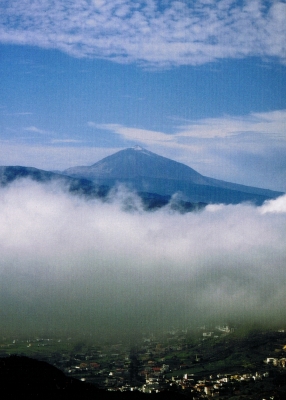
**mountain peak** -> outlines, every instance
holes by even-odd
[[[140,146],[138,145],[136,145],[131,148],[134,150],[139,151],[146,150],[144,149]]]
[[[133,153],[134,151],[139,154],[144,154],[149,156],[154,155],[158,156],[156,154],[151,152],[144,148],[138,145],[136,145],[130,148],[128,148],[124,150],[122,150],[123,152],[130,151],[130,149]]]
[[[189,180],[195,183],[202,184],[206,183],[203,176],[191,168],[185,165],[154,153],[145,149],[138,145],[121,150],[88,167],[76,167],[70,168],[64,171],[65,174],[76,177],[84,177],[96,181],[99,179],[111,179],[119,181],[124,180],[148,178],[155,179]]]

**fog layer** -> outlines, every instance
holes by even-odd
[[[90,333],[94,335],[110,334],[118,336],[133,331],[155,329],[172,326],[195,326],[208,321],[240,323],[255,322],[270,325],[285,324],[286,282],[285,266],[286,256],[286,196],[267,202],[261,207],[255,207],[249,204],[233,205],[209,205],[201,212],[184,214],[174,213],[167,207],[155,212],[144,212],[136,195],[121,191],[107,202],[92,201],[69,195],[65,190],[53,185],[42,185],[23,180],[0,190],[0,272],[1,328],[3,332],[36,332],[49,330]]]

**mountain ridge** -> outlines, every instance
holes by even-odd
[[[99,198],[106,201],[112,188],[115,192],[122,184],[132,191],[137,193],[140,198],[145,209],[150,210],[162,207],[168,204],[175,209],[181,212],[187,212],[200,209],[208,204],[238,204],[244,202],[250,202],[256,205],[261,205],[266,200],[276,198],[284,193],[282,192],[248,186],[224,181],[204,176],[185,164],[158,155],[140,147],[123,149],[89,166],[72,167],[63,171],[46,171],[32,167],[12,166],[0,167],[0,186],[5,186],[20,178],[28,178],[41,183],[56,181],[64,186],[69,193],[83,195],[87,198]]]
[[[235,204],[243,202],[252,202],[260,206],[265,200],[275,198],[284,193],[267,189],[248,186],[220,180],[204,176],[190,167],[186,165],[151,152],[138,146],[134,147],[121,150],[89,166],[81,166],[68,168],[62,173],[72,177],[89,179],[98,184],[104,184],[111,186],[121,183],[137,191],[146,191],[171,196],[175,193],[179,192],[185,200],[194,202]]]
[[[73,195],[83,196],[86,199],[98,199],[104,202],[110,201],[110,195],[114,196],[119,189],[119,188],[114,189],[112,186],[97,184],[89,180],[81,178],[75,178],[57,173],[38,169],[33,167],[11,166],[0,166],[0,187],[5,187],[20,179],[29,179],[41,184],[54,183],[61,186],[64,190]],[[183,213],[197,211],[205,207],[207,204],[201,202],[195,203],[189,202],[179,198],[174,201],[171,196],[164,196],[154,193],[144,191],[142,192],[138,192],[137,194],[141,201],[141,206],[146,211],[153,211],[168,205],[171,210]],[[128,202],[123,206],[126,210],[134,208],[134,204]]]

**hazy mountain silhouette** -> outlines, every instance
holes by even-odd
[[[138,193],[146,210],[153,210],[169,204],[171,208],[180,212],[187,212],[199,209],[210,203],[236,204],[248,201],[260,206],[266,200],[278,197],[284,193],[227,182],[204,176],[193,169],[183,164],[158,155],[140,147],[136,146],[115,153],[90,166],[81,166],[69,168],[61,173],[43,170],[31,167],[13,166],[0,167],[0,185],[5,186],[18,179],[28,178],[40,183],[55,182],[65,187],[67,191],[73,194],[82,195],[88,198],[99,198],[107,201],[111,189],[122,183]]]
[[[88,179],[72,177],[55,172],[46,171],[31,167],[15,166],[2,166],[0,169],[0,186],[4,187],[19,179],[24,179],[26,178],[39,183],[50,183],[54,182],[62,187],[71,194],[83,196],[88,199],[100,199],[103,201],[109,201],[109,195],[112,187],[102,184],[98,184]],[[199,210],[207,204],[201,202],[197,203],[194,203],[180,199],[171,199],[171,196],[165,195],[160,195],[156,193],[144,192],[138,192],[138,194],[141,199],[143,208],[148,211],[157,209],[166,206],[168,203],[172,210],[182,213]],[[126,210],[133,208],[133,203],[124,205]],[[116,193],[113,189],[112,196]]]
[[[277,197],[283,193],[274,191],[227,182],[207,177],[202,175],[193,169],[183,164],[158,155],[136,145],[135,147],[122,150],[90,166],[80,166],[67,169],[62,173],[72,177],[89,179],[98,184],[103,184],[111,187],[119,183],[123,183],[129,187],[139,192],[143,192],[156,193],[163,196],[171,196],[175,193],[181,193],[183,199],[191,202],[236,204],[241,202],[250,201],[258,205],[262,204],[265,200]]]
[[[110,188],[103,185],[98,185],[89,180],[81,178],[75,178],[71,177],[58,173],[43,170],[31,167],[15,166],[0,166],[0,186],[6,186],[16,180],[21,179],[28,178],[31,180],[42,183],[56,182],[62,186],[64,186],[69,192],[77,194],[82,194],[86,196],[95,197],[105,197],[110,189]]]

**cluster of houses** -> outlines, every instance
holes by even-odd
[[[130,345],[121,343],[106,345],[83,347],[70,345],[71,350],[64,353],[59,352],[51,353],[47,361],[63,370],[67,374],[76,378],[93,383],[100,387],[110,391],[140,391],[144,393],[156,393],[164,391],[177,391],[190,394],[193,399],[198,399],[215,397],[222,398],[238,395],[242,392],[245,385],[267,380],[269,376],[268,370],[286,369],[286,357],[280,357],[286,353],[286,345],[270,353],[267,359],[261,361],[261,366],[255,374],[248,373],[222,374],[217,373],[210,375],[199,372],[194,374],[186,373],[190,371],[195,372],[194,366],[198,365],[202,366],[205,359],[205,354],[196,353],[190,349],[186,340],[187,332],[182,330],[169,331],[162,342],[151,335],[144,337],[134,350],[130,350]],[[203,349],[204,343],[208,343],[209,338],[215,338],[219,335],[227,335],[233,331],[228,325],[216,327],[212,332],[204,327],[199,329],[198,344],[196,349]],[[39,346],[50,346],[56,341],[48,339],[27,340],[27,345],[35,348]],[[12,346],[16,345],[14,340]]]
[[[240,395],[245,385],[246,384],[269,379],[269,371],[257,372],[253,374],[248,373],[234,374],[216,374],[205,377],[193,374],[184,374],[180,376],[174,376],[167,377],[166,374],[170,375],[169,365],[163,364],[159,367],[151,367],[143,370],[139,369],[137,375],[130,379],[130,364],[128,368],[114,368],[108,373],[101,370],[103,380],[101,386],[110,391],[140,391],[144,393],[157,393],[165,391],[176,391],[189,393],[193,399],[212,398],[228,398],[228,396]],[[100,365],[96,363],[90,363],[88,367],[96,370],[100,370]],[[82,371],[88,372],[87,363],[81,363],[79,366]]]
[[[286,367],[286,358],[284,357],[280,358],[270,357],[263,361],[267,364],[272,364],[274,366],[284,368]],[[286,347],[285,345],[285,349],[286,351]]]
[[[156,393],[168,390],[183,392],[183,391],[192,393],[194,399],[197,398],[203,398],[207,395],[213,397],[218,397],[230,395],[238,395],[241,391],[241,387],[246,383],[263,380],[269,378],[269,371],[257,372],[254,374],[247,373],[241,374],[223,374],[211,375],[207,377],[202,377],[191,374],[185,374],[182,376],[174,376],[168,378],[164,375],[166,366],[162,366],[159,371],[155,370],[145,378],[145,382],[141,386],[138,381],[134,384],[127,383],[120,386],[116,386],[120,381],[116,380],[115,375],[113,380],[106,380],[106,388],[109,390],[119,390],[123,391],[130,390],[136,390],[141,391],[144,393]]]
[[[183,373],[185,365],[178,360],[175,369],[173,364],[164,362],[165,358],[161,358],[159,362],[152,359],[147,359],[151,351],[157,350],[157,354],[164,350],[157,344],[154,348],[154,344],[150,343],[145,349],[145,361],[142,361],[142,353],[140,363],[135,356],[121,352],[112,355],[113,361],[107,369],[106,363],[82,361],[70,372],[87,375],[85,379],[90,381],[89,377],[90,373],[97,376],[97,384],[103,388],[110,391],[140,391],[144,393],[156,393],[166,391],[177,391],[187,393],[191,395],[193,399],[212,398],[227,398],[231,396],[239,396],[243,391],[246,385],[250,385],[260,381],[266,381],[269,377],[269,372],[262,366],[261,370],[254,373],[216,374],[210,375],[206,377],[201,374],[193,374]],[[271,368],[273,367],[285,368],[285,358],[278,358],[270,357],[263,361]],[[100,353],[98,356],[105,360],[106,354]],[[177,377],[173,372],[177,373],[183,372]],[[199,358],[197,355],[195,361],[199,362]],[[286,345],[282,350],[286,350]]]
[[[241,392],[241,384],[248,382],[252,382],[256,380],[262,380],[269,377],[269,373],[267,372],[261,374],[257,372],[254,375],[250,374],[237,374],[233,375],[229,374],[223,374],[211,375],[206,378],[200,378],[193,375],[186,374],[181,378],[176,377],[172,377],[172,381],[174,381],[178,389],[191,392],[193,396],[193,399],[197,399],[206,398],[206,396],[217,397],[223,397],[233,395],[239,395]]]

